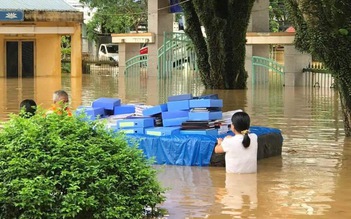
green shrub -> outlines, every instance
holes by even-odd
[[[38,113],[29,119],[13,114],[0,133],[0,219],[21,218],[29,219],[36,218],[75,218],[79,219],[100,218],[106,219],[111,218],[123,219],[142,218],[145,205],[154,207],[164,200],[164,192],[156,178],[156,170],[152,168],[150,161],[146,160],[141,151],[135,147],[130,147],[127,143],[124,135],[107,131],[104,124],[93,122],[88,122],[82,117],[52,114],[46,116],[40,109]]]

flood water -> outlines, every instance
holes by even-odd
[[[329,88],[321,88],[289,87],[281,88],[263,87],[244,90],[205,90],[201,84],[198,77],[193,75],[178,76],[165,80],[141,77],[117,77],[101,75],[83,75],[83,78],[70,78],[67,74],[60,78],[0,79],[0,121],[8,120],[8,113],[18,113],[20,100],[31,98],[44,107],[49,107],[52,101],[52,92],[61,88],[67,90],[71,98],[72,108],[82,105],[88,105],[95,99],[101,97],[117,97],[122,99],[122,103],[143,103],[153,105],[165,102],[169,95],[191,93],[197,95],[217,93],[224,103],[223,111],[243,109],[251,115],[252,125],[272,127],[280,129],[284,138],[282,156],[265,159],[258,161],[258,174],[226,174],[224,168],[218,167],[156,166],[160,171],[159,178],[165,187],[169,188],[166,194],[167,200],[160,206],[168,210],[170,219],[201,218],[226,219],[237,218],[350,218],[351,194],[351,138],[346,138],[344,134],[342,116],[337,92]]]

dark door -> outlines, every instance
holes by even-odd
[[[23,41],[22,44],[22,52],[21,56],[22,62],[22,77],[33,77],[34,75],[34,45],[33,41]]]
[[[33,77],[34,75],[34,42],[32,41],[7,41],[6,44],[6,74],[8,78],[19,77]]]
[[[19,43],[18,41],[7,41],[6,44],[6,76],[9,78],[18,77],[19,71],[19,45],[18,47]]]

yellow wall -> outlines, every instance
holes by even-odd
[[[74,77],[78,77],[82,76],[82,45],[81,41],[82,37],[81,31],[81,27],[80,25],[76,25],[75,27],[75,31],[71,38],[71,76]]]
[[[61,37],[58,35],[40,35],[36,36],[36,50],[35,54],[36,64],[36,72],[35,76],[56,76],[61,74],[61,48],[60,50],[61,42]]]
[[[38,77],[45,76],[61,76],[61,34],[30,34],[32,35],[20,34],[15,35],[7,34],[0,34],[0,77],[6,77],[5,55],[6,57],[5,44],[6,40],[34,40],[34,66],[35,64],[34,76]],[[34,22],[29,24],[25,24],[27,23],[12,25],[18,27],[22,26],[26,27],[30,26],[41,27],[74,27],[74,32],[71,38],[72,52],[71,56],[72,64],[72,77],[79,77],[82,75],[81,46],[81,28],[80,23],[76,22]],[[0,26],[4,24],[0,22]]]

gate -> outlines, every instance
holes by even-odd
[[[284,86],[285,84],[284,79],[285,81],[284,72],[284,66],[275,61],[271,59],[266,58],[257,56],[253,56],[252,59],[252,84],[255,85],[259,85],[280,86]]]
[[[187,37],[185,33],[165,32],[164,35],[164,42],[162,46],[158,49],[158,67],[157,69],[159,78],[171,77],[173,72],[196,71],[197,70],[196,61],[196,56],[192,44],[191,40]],[[148,55],[138,55],[126,61],[126,67],[125,74],[129,75],[132,74],[137,74],[140,72],[146,72],[148,63]]]
[[[146,72],[147,71],[148,59],[148,55],[146,54],[142,54],[144,55],[138,55],[126,61],[126,64],[125,75],[138,74],[142,72]]]
[[[190,38],[187,37],[185,33],[167,32],[169,33],[164,33],[164,44],[159,48],[158,53],[158,77],[161,78],[166,77],[170,77],[174,71],[192,71],[196,70],[196,56]]]
[[[311,63],[305,68],[303,68],[304,77],[305,83],[306,86],[311,87],[323,87],[336,88],[334,79],[330,71],[321,63]]]

